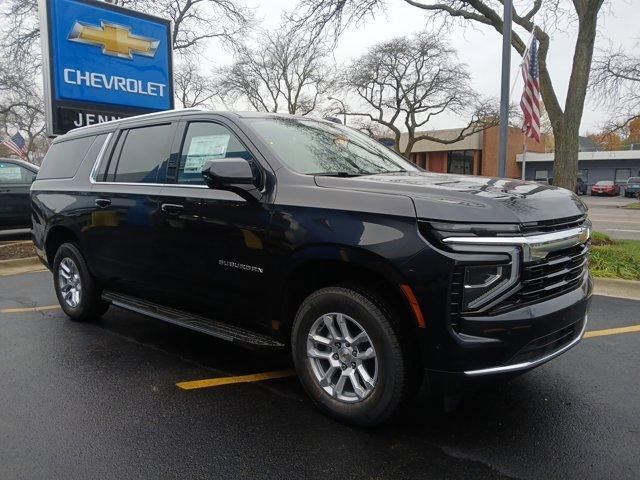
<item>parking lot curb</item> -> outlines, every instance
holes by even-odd
[[[38,257],[27,257],[27,258],[4,260],[0,261],[0,277],[40,271],[45,271],[46,267],[42,264]]]
[[[640,281],[639,281],[594,277],[594,294],[598,295],[621,298],[636,300],[640,300]]]

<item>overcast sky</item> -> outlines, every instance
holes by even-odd
[[[420,31],[425,28],[427,14],[401,0],[388,0],[386,12],[356,28],[351,28],[340,39],[334,54],[336,62],[341,65],[364,53],[372,45],[391,38]],[[449,40],[458,51],[459,59],[467,64],[471,73],[473,86],[482,95],[498,97],[500,88],[501,36],[491,28],[482,26],[475,28],[457,28],[450,33]],[[630,51],[640,49],[640,0],[611,0],[610,5],[602,16],[596,48],[611,45],[626,47]],[[548,64],[556,92],[563,105],[570,73],[575,36],[575,30],[567,33],[555,33],[548,57]],[[247,4],[253,8],[263,28],[278,28],[282,13],[295,8],[296,0],[270,0],[266,1],[248,0]],[[607,117],[607,112],[588,100],[581,125],[581,133],[597,130]],[[465,125],[464,119],[442,115],[430,121],[430,128],[445,128]],[[522,84],[518,67],[521,58],[512,49],[512,82],[515,74],[519,77],[511,100],[518,103],[522,90]],[[230,62],[231,57],[215,49],[217,55],[214,59],[209,54],[207,60],[212,66]]]

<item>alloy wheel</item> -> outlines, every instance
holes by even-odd
[[[61,260],[58,269],[58,283],[61,294],[66,304],[72,308],[76,308],[80,304],[82,292],[82,285],[79,270],[75,262],[70,257],[66,257]]]
[[[376,385],[378,374],[378,361],[374,347],[370,337],[361,324],[351,317],[342,313],[327,313],[316,319],[311,328],[307,340],[307,355],[316,379],[325,392],[340,401],[350,403],[362,401],[372,393]]]

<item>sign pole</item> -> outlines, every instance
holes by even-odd
[[[500,146],[498,167],[498,176],[502,178],[506,177],[506,161],[508,137],[509,95],[511,52],[512,20],[512,0],[504,0],[502,59],[501,93],[500,112]]]

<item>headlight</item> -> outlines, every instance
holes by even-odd
[[[477,265],[479,266],[465,266],[464,279],[463,310],[471,310],[483,305],[498,295],[505,290],[504,286],[509,286],[511,278],[511,265]]]

